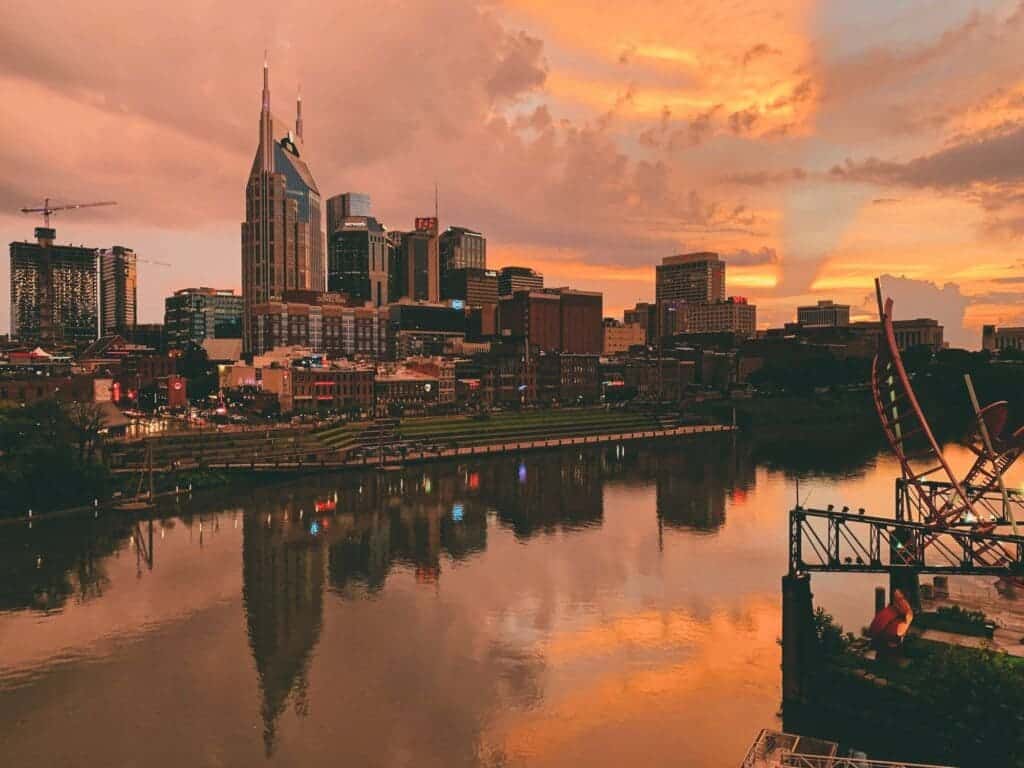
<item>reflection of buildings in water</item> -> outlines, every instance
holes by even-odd
[[[725,495],[723,486],[715,486],[713,481],[703,475],[702,468],[691,465],[682,471],[682,474],[668,473],[658,476],[656,481],[657,497],[657,515],[663,524],[673,527],[690,528],[707,531],[717,530],[725,522]]]
[[[881,430],[877,428],[871,429],[837,431],[823,428],[798,440],[780,438],[771,432],[766,436],[756,435],[748,440],[752,461],[769,470],[782,471],[790,475],[804,475],[828,477],[858,475],[873,465],[877,456],[887,448]],[[875,420],[874,411],[867,418]]]
[[[380,590],[384,585],[391,566],[390,547],[390,526],[379,524],[377,513],[366,515],[370,524],[364,527],[355,527],[339,540],[330,542],[328,560],[328,576],[331,587],[338,590],[348,597],[353,597],[360,586],[372,593]]]
[[[37,522],[32,526],[13,525],[5,527],[0,538],[0,611],[23,610],[28,609],[46,611],[60,610],[70,597],[85,600],[101,597],[108,582],[104,561],[128,541],[134,529],[130,520],[114,515],[104,515],[98,519],[73,517]]]
[[[749,491],[756,482],[756,469],[749,441],[737,440],[729,436],[703,436],[695,439],[664,440],[641,444],[627,443],[617,446],[603,446],[601,454],[601,464],[605,482],[610,485],[633,487],[646,487],[661,475],[692,463],[713,465],[730,495],[738,489]]]
[[[566,451],[544,455],[538,454],[511,466],[506,462],[487,466],[487,478],[480,484],[484,490],[481,496],[488,499],[498,510],[498,516],[502,523],[512,528],[517,537],[527,538],[540,533],[551,533],[561,530],[576,530],[600,525],[603,519],[603,504],[601,458],[598,452],[588,450],[581,453]]]
[[[392,511],[390,522],[391,528],[392,555],[394,559],[414,567],[417,575],[417,580],[429,583],[436,581],[440,573],[440,508],[436,505],[425,508],[414,504]]]
[[[656,458],[656,478],[657,513],[660,521],[665,525],[713,532],[725,524],[726,494],[735,500],[743,497],[754,484],[754,466],[746,450],[737,446],[733,440],[710,441],[699,449],[689,449],[679,452],[653,454]]]
[[[649,483],[651,475],[647,471],[650,465],[646,460],[646,452],[635,443],[623,443],[600,446],[601,470],[604,482],[609,485],[636,487],[640,488],[644,487]]]
[[[403,478],[400,484],[408,491],[400,498],[392,494],[393,489],[383,488],[378,496],[382,501],[380,511],[368,511],[368,501],[375,496],[364,489],[357,506],[349,507],[360,511],[346,517],[344,532],[337,526],[329,533],[330,549],[328,570],[331,586],[349,597],[356,596],[355,587],[362,586],[372,592],[382,588],[394,562],[411,566],[419,583],[435,583],[440,578],[442,554],[456,560],[466,558],[486,548],[487,532],[486,508],[475,500],[456,501],[459,484],[427,476],[426,481],[418,475],[414,478]]]
[[[243,598],[247,617],[250,645],[254,656],[263,699],[261,712],[264,723],[264,739],[267,756],[273,752],[277,721],[293,692],[297,712],[304,712],[306,705],[306,672],[313,649],[318,641],[322,617],[322,594],[325,568],[323,542],[310,533],[309,524],[293,513],[285,521],[282,513],[246,515],[243,522]]]
[[[739,489],[744,496],[755,489],[756,483],[757,467],[752,440],[739,440],[731,436],[727,442],[730,447],[729,456],[732,471],[731,478],[731,486],[734,492]]]
[[[442,550],[454,560],[461,560],[485,551],[487,544],[487,515],[486,506],[474,499],[462,501],[453,501],[447,514],[442,517],[440,532]]]

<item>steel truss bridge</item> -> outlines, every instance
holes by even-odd
[[[889,573],[898,572],[928,574],[1016,576],[1024,578],[1024,537],[1005,532],[1013,519],[1024,520],[1024,493],[1007,489],[1003,492],[969,486],[954,487],[944,482],[911,483],[902,478],[896,481],[896,518],[879,517],[845,508],[810,509],[798,506],[789,512],[789,573],[794,574],[814,572]],[[920,495],[923,487],[935,505],[967,493],[973,504],[956,519],[936,521],[928,514],[933,507]]]

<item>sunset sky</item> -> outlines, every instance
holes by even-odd
[[[140,255],[175,265],[140,264],[140,322],[162,321],[163,297],[179,286],[239,287],[244,184],[257,145],[263,51],[269,50],[273,112],[291,121],[298,84],[302,87],[307,157],[324,197],[347,190],[371,193],[376,215],[390,228],[410,228],[414,217],[432,212],[435,179],[440,187],[442,225],[464,225],[486,232],[490,265],[527,264],[545,273],[546,283],[604,291],[607,316],[653,296],[653,265],[666,255],[689,250],[718,250],[729,262],[727,291],[757,302],[759,326],[793,320],[796,305],[824,297],[847,301],[865,316],[875,274],[892,274],[897,317],[937,316],[953,343],[978,347],[981,323],[1024,326],[1024,58],[1024,3],[951,0],[747,3],[738,1],[414,0],[255,2],[35,2],[12,0],[0,28],[0,155],[0,233],[6,242],[30,238],[37,221],[17,211],[48,196],[68,201],[117,199],[119,206],[55,217],[59,242],[133,246]],[[0,330],[8,329],[8,259],[0,259]]]

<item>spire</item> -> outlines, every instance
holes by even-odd
[[[273,133],[272,116],[270,111],[269,66],[266,49],[265,51],[263,70],[263,81],[262,102],[260,118],[259,166],[261,170],[273,172],[274,168],[273,149],[274,138]]]
[[[302,103],[301,89],[301,85],[300,83],[298,91],[296,108],[297,110],[295,126],[295,132],[297,137],[301,142],[303,139]]]
[[[269,65],[266,49],[265,52],[263,70],[262,112],[269,112],[270,108],[269,75]]]

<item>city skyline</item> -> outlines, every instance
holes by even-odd
[[[1011,3],[861,4],[854,10],[785,3],[773,11],[698,5],[668,11],[643,4],[628,14],[613,9],[596,20],[583,8],[518,2],[484,9],[470,3],[353,9],[310,8],[320,23],[299,28],[274,6],[250,15],[215,8],[209,21],[230,31],[213,45],[188,24],[189,15],[138,6],[111,31],[93,22],[112,12],[100,7],[60,10],[17,3],[0,65],[12,108],[4,128],[7,168],[0,227],[7,241],[30,239],[35,221],[15,211],[49,194],[65,200],[119,199],[119,207],[56,217],[57,242],[100,246],[121,241],[141,255],[176,264],[172,271],[139,266],[139,320],[159,320],[163,297],[188,284],[240,287],[237,232],[245,174],[251,162],[259,62],[266,47],[284,101],[301,85],[314,109],[305,119],[306,138],[324,197],[355,188],[373,196],[375,213],[389,229],[403,229],[432,204],[434,182],[441,184],[441,224],[479,229],[488,238],[489,266],[528,265],[552,283],[605,292],[607,315],[654,296],[654,267],[665,256],[699,250],[718,251],[729,266],[729,291],[758,304],[760,326],[779,325],[819,297],[850,304],[855,317],[867,316],[873,274],[906,275],[889,286],[910,318],[933,306],[952,343],[978,347],[982,324],[1020,325],[1019,151],[1022,126],[1014,53],[1024,37],[1024,11]],[[403,42],[429,16],[438,28],[459,26],[473,46],[452,47],[438,34],[413,57]],[[379,56],[361,48],[360,31],[384,21],[396,31],[382,43],[397,49]],[[99,51],[86,62],[63,53],[82,44]],[[53,45],[30,32],[42,28],[76,46]],[[8,307],[0,302],[0,330],[9,330]],[[40,109],[63,116],[61,120],[36,121]]]

